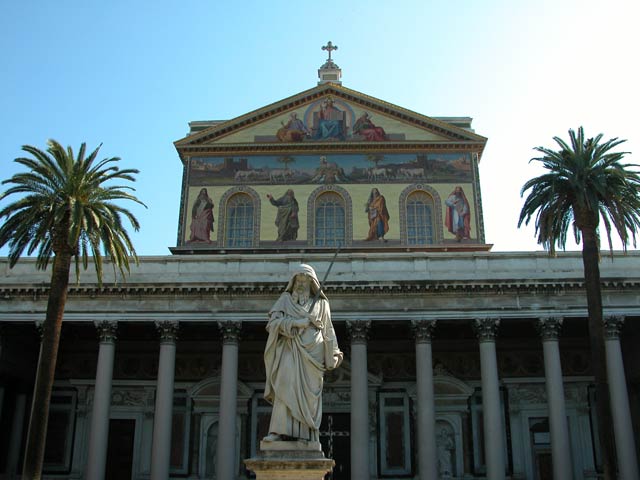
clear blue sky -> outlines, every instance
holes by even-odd
[[[628,162],[637,162],[640,145],[640,69],[639,0],[471,1],[353,1],[344,2],[111,0],[105,3],[91,0],[7,0],[0,3],[0,179],[17,172],[13,159],[20,156],[23,143],[44,148],[49,137],[76,148],[84,141],[92,148],[103,142],[102,157],[121,156],[121,166],[141,169],[136,193],[150,208],[134,209],[143,227],[134,237],[139,255],[165,255],[176,240],[182,166],[172,143],[186,134],[190,120],[229,119],[315,86],[317,70],[327,56],[319,48],[329,40],[340,47],[333,57],[342,70],[345,86],[429,116],[471,116],[477,133],[490,138],[480,165],[486,236],[496,251],[538,250],[532,228],[518,230],[516,224],[522,201],[518,192],[525,181],[541,172],[528,162],[538,145],[553,146],[552,137],[584,125],[587,135],[627,138]]]

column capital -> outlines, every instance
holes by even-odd
[[[239,342],[242,323],[241,321],[219,321],[218,326],[222,334],[223,338],[223,344],[236,344]]]
[[[609,315],[604,318],[604,323],[605,339],[618,339],[626,317],[619,315]]]
[[[351,344],[360,343],[367,343],[371,325],[371,320],[365,321],[346,321],[347,328],[349,335]]]
[[[552,317],[540,317],[536,323],[536,328],[538,332],[541,337],[542,341],[551,340],[558,340],[560,332],[561,327],[563,323],[563,317]]]
[[[411,320],[411,328],[413,332],[415,339],[416,343],[430,343],[432,339],[433,332],[435,328],[437,321],[435,320]]]
[[[179,321],[156,321],[155,326],[159,333],[161,343],[174,343],[177,339],[177,335],[179,327]]]
[[[477,337],[480,342],[495,341],[500,323],[500,318],[494,317],[486,317],[484,318],[477,318],[473,320],[473,327],[475,331]]]
[[[95,321],[94,324],[98,332],[98,336],[100,343],[114,343],[117,338],[117,331],[118,321],[108,321]]]

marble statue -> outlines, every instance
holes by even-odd
[[[265,399],[273,405],[268,434],[262,442],[289,441],[302,441],[319,442],[319,431],[322,415],[322,393],[324,372],[339,367],[344,357],[339,348],[331,319],[329,303],[322,289],[312,266],[301,264],[293,273],[285,290],[270,310],[267,327],[268,337],[264,355],[266,374]]]
[[[451,477],[453,473],[452,460],[452,455],[455,449],[455,443],[452,435],[446,428],[442,428],[437,437],[437,448],[438,468],[438,472],[441,478],[447,478]]]

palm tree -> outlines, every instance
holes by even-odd
[[[139,171],[131,169],[119,169],[114,163],[121,159],[115,157],[96,161],[100,145],[86,158],[84,142],[75,158],[71,146],[65,150],[57,141],[49,140],[46,152],[27,144],[21,148],[34,158],[16,158],[16,162],[27,168],[27,172],[16,174],[1,183],[13,185],[0,195],[0,201],[13,194],[19,194],[20,198],[0,210],[0,218],[7,218],[0,228],[0,248],[8,244],[10,267],[14,266],[24,252],[37,255],[36,267],[45,270],[53,256],[51,279],[39,357],[23,467],[23,479],[39,479],[42,471],[50,399],[53,383],[62,322],[67,295],[71,263],[75,259],[76,278],[80,272],[80,263],[86,270],[90,254],[93,258],[99,283],[102,279],[103,265],[101,250],[110,258],[114,268],[124,274],[129,271],[130,257],[137,263],[135,250],[122,222],[125,217],[137,232],[140,224],[131,212],[112,202],[122,200],[128,200],[145,205],[130,193],[134,188],[120,185],[104,185],[113,181],[135,181],[134,175]]]
[[[530,160],[540,162],[548,172],[525,183],[521,191],[521,197],[530,190],[521,211],[518,226],[529,223],[534,216],[537,239],[551,254],[555,254],[556,246],[565,247],[568,230],[571,224],[577,244],[582,241],[582,248],[588,316],[589,335],[596,390],[599,439],[601,445],[604,475],[606,479],[616,478],[615,457],[609,396],[607,381],[602,300],[599,265],[600,245],[599,231],[600,221],[604,225],[610,249],[612,253],[611,233],[613,227],[620,238],[625,252],[629,243],[636,245],[636,231],[640,224],[640,172],[629,169],[635,164],[622,164],[621,160],[629,152],[612,152],[613,149],[625,141],[614,138],[600,144],[603,134],[585,140],[583,128],[579,127],[577,135],[573,130],[569,130],[570,144],[556,136],[554,140],[561,149],[555,150],[543,147],[534,148],[543,155]]]
[[[289,163],[295,162],[295,158],[291,156],[282,156],[278,158],[277,161],[283,164],[285,170],[288,170]]]

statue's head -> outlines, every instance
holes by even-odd
[[[290,293],[292,293],[298,289],[307,289],[314,296],[320,289],[320,285],[314,269],[310,265],[304,264],[299,264],[291,273],[291,277],[285,290]],[[322,292],[321,297],[326,298]]]

